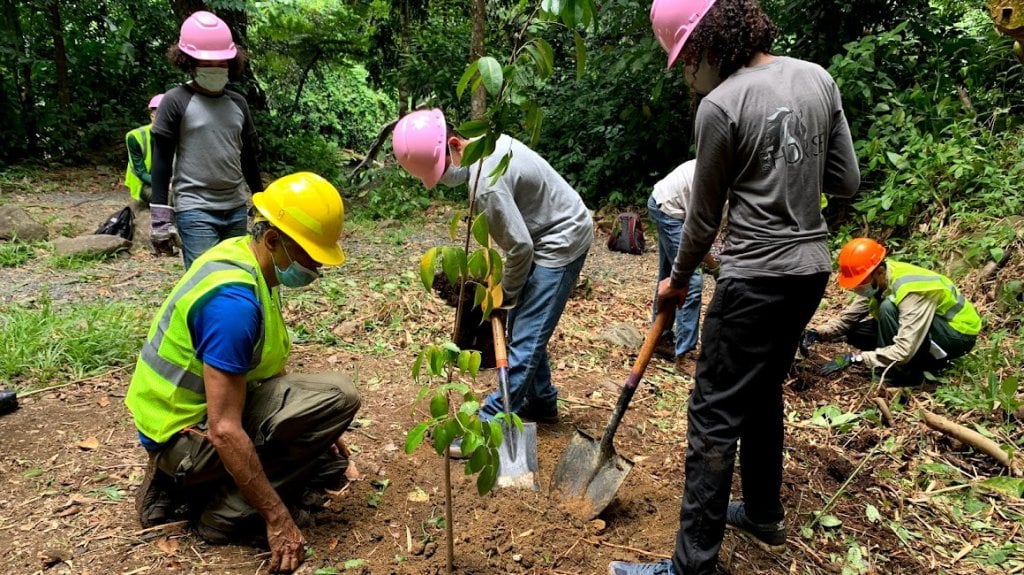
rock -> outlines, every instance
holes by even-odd
[[[60,238],[54,241],[55,254],[62,256],[83,256],[87,257],[113,254],[130,249],[132,243],[118,236],[97,234],[80,236],[73,238]]]
[[[0,240],[10,240],[14,239],[25,242],[43,241],[49,238],[48,230],[41,224],[32,219],[30,215],[21,207],[14,205],[0,205]]]
[[[606,329],[596,336],[596,339],[604,341],[619,347],[638,348],[643,344],[644,336],[634,325],[627,323],[617,323]]]

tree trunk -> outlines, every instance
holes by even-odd
[[[472,29],[470,53],[470,62],[475,61],[484,55],[486,27],[486,0],[473,0],[471,17],[472,21]],[[486,115],[487,105],[485,88],[482,84],[471,95],[471,113],[473,119],[483,119]]]
[[[401,0],[399,11],[400,35],[400,42],[401,48],[399,52],[399,58],[408,53],[411,45],[410,15],[410,0]],[[410,92],[406,79],[399,73],[398,82],[398,104],[397,117],[400,118],[409,112],[409,104]]]
[[[54,48],[54,64],[55,62],[58,100],[63,109],[67,110],[70,105],[70,90],[68,78],[68,66],[66,50],[63,35],[63,27],[59,0],[51,0],[49,7],[49,12]]]
[[[14,77],[14,82],[19,94],[18,98],[21,114],[21,124],[23,131],[26,151],[29,156],[35,155],[38,148],[38,130],[35,107],[34,89],[32,79],[31,54],[20,23],[18,8],[12,0],[3,0],[3,15],[12,34],[11,41],[12,65],[11,69]]]

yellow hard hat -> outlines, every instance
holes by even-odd
[[[346,256],[338,243],[344,221],[344,206],[340,194],[332,184],[320,176],[310,172],[299,172],[276,179],[262,192],[253,195],[253,205],[271,224],[299,244],[315,261],[328,266],[342,265]]]

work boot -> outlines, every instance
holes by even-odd
[[[745,503],[737,501],[731,501],[728,506],[726,520],[727,526],[753,537],[755,544],[768,551],[779,552],[785,550],[786,540],[784,521],[769,523],[755,523],[748,518],[745,511]]]
[[[174,479],[159,470],[156,463],[157,459],[157,453],[150,453],[145,475],[136,493],[136,508],[140,523],[144,529],[172,521],[174,509],[173,491],[174,487]]]
[[[675,349],[674,336],[663,334],[657,341],[654,351],[654,355],[663,359],[671,361],[675,356]]]
[[[609,575],[678,575],[674,569],[671,562],[667,560],[663,560],[655,563],[636,563],[621,561],[614,561],[609,563],[608,570]]]
[[[14,411],[18,409],[17,395],[15,391],[7,390],[0,390],[0,415],[6,414]]]
[[[527,420],[542,424],[558,424],[560,420],[558,411],[557,402],[553,402],[549,405],[545,406],[536,406],[529,402],[518,414],[521,419]]]

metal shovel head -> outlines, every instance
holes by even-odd
[[[613,448],[610,453],[602,453],[599,441],[578,429],[559,461],[552,478],[551,493],[560,500],[559,506],[564,510],[584,520],[594,519],[608,506],[634,465],[632,461],[615,453]]]
[[[523,429],[519,430],[511,421],[507,421],[502,424],[503,436],[502,444],[499,448],[499,472],[496,485],[500,488],[510,488],[527,489],[535,491],[539,491],[537,449],[537,433],[536,422],[523,422]]]

